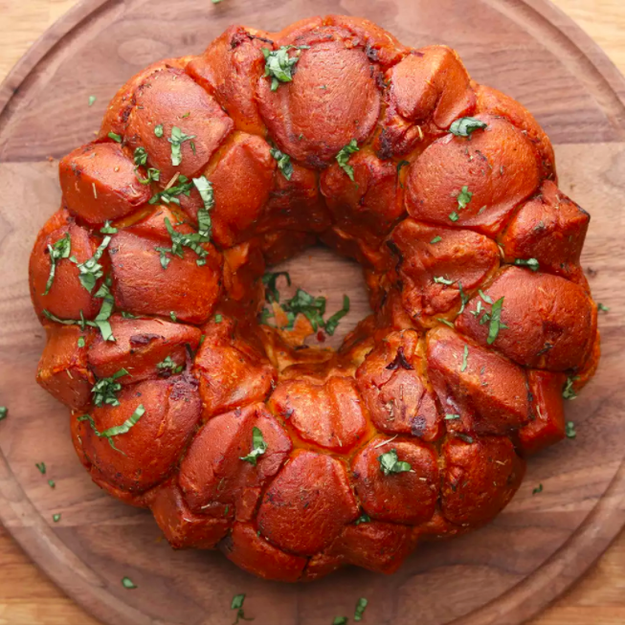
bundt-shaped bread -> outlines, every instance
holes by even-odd
[[[551,143],[533,117],[513,99],[472,81],[456,53],[445,46],[410,49],[373,23],[349,16],[305,19],[276,34],[233,25],[200,55],[158,61],[132,78],[111,100],[98,138],[60,160],[63,205],[41,229],[30,259],[30,284],[34,306],[49,335],[38,370],[38,383],[71,409],[71,429],[77,454],[97,484],[122,501],[149,508],[173,547],[219,548],[233,563],[259,576],[283,581],[312,580],[349,563],[384,573],[394,572],[421,539],[455,536],[490,521],[510,500],[524,477],[525,456],[564,438],[563,395],[570,398],[594,373],[600,352],[595,309],[579,261],[590,216],[558,190]],[[374,313],[359,324],[337,352],[321,348],[298,349],[305,335],[331,325],[317,301],[304,292],[280,306],[274,276],[265,267],[295,254],[318,240],[363,264]]]

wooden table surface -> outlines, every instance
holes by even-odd
[[[99,625],[94,619],[88,616],[43,575],[0,526],[0,625]],[[623,533],[583,580],[531,624],[535,625],[621,625],[625,623],[625,533]],[[78,0],[0,0],[0,82],[35,40],[55,21],[75,4]],[[552,0],[573,19],[598,43],[625,75],[625,0]]]

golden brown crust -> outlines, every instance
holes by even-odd
[[[70,432],[78,456],[96,484],[125,503],[150,509],[168,541],[176,548],[220,549],[233,563],[262,578],[289,582],[314,580],[350,563],[383,574],[395,571],[420,540],[454,537],[489,522],[508,502],[522,481],[525,457],[563,438],[565,431],[563,395],[571,397],[595,374],[600,354],[597,311],[579,261],[590,217],[557,188],[553,150],[546,134],[525,108],[504,94],[473,82],[455,51],[441,45],[411,50],[372,22],[355,17],[331,15],[304,19],[275,34],[233,25],[198,56],[158,61],[129,80],[110,102],[97,140],[70,153],[59,162],[63,205],[42,228],[33,247],[29,269],[32,301],[48,337],[36,377],[41,386],[71,409]],[[319,240],[363,265],[373,311],[345,340],[338,352],[302,345],[313,326],[303,314],[292,319],[268,297],[262,278],[266,267],[293,256]],[[276,81],[266,74],[266,57],[277,53],[289,60],[289,72]],[[258,323],[263,306],[268,306],[281,326],[293,321],[292,332]]]

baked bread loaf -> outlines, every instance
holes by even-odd
[[[565,437],[563,397],[572,397],[593,375],[600,355],[595,308],[579,260],[590,216],[558,189],[552,144],[531,114],[510,97],[472,81],[456,53],[445,45],[410,49],[373,23],[354,17],[331,16],[301,21],[276,34],[233,25],[199,55],[156,62],[126,83],[110,102],[98,137],[60,160],[61,207],[40,230],[29,264],[32,301],[49,337],[36,375],[41,386],[71,409],[71,432],[78,457],[99,486],[126,503],[149,508],[173,547],[218,548],[237,565],[261,577],[285,581],[312,580],[347,564],[392,573],[421,540],[454,536],[487,523],[509,502],[522,480],[526,456]],[[303,293],[280,307],[268,267],[318,241],[361,262],[375,311],[357,326],[338,351],[299,347],[304,337],[324,324],[316,301]]]

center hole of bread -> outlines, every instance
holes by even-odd
[[[288,260],[268,268],[268,272],[288,272],[291,282],[289,287],[284,276],[278,279],[277,284],[281,304],[293,297],[299,287],[314,297],[321,296],[326,297],[326,311],[323,319],[328,319],[336,312],[343,308],[344,295],[348,295],[350,302],[349,312],[341,319],[332,336],[327,335],[322,329],[307,339],[305,344],[338,349],[347,334],[353,330],[358,323],[371,312],[366,284],[364,280],[362,267],[355,261],[342,257],[327,247],[315,246]]]

